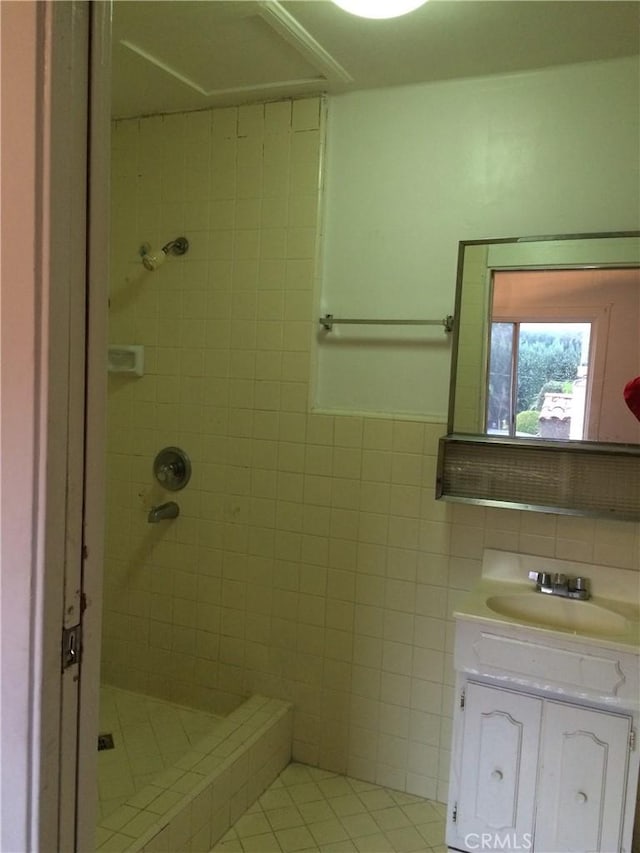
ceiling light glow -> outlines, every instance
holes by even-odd
[[[362,17],[378,19],[397,17],[412,11],[425,4],[428,0],[333,0],[334,4],[346,11],[352,14]]]

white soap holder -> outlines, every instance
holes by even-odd
[[[108,348],[108,372],[113,373],[126,374],[138,376],[142,376],[144,372],[144,347],[141,345],[110,345]]]

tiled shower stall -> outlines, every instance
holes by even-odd
[[[433,799],[446,801],[453,685],[451,612],[459,596],[477,579],[484,546],[635,569],[640,548],[637,524],[441,503],[433,500],[437,444],[446,424],[364,413],[334,414],[313,410],[313,356],[322,236],[319,215],[323,174],[325,103],[316,98],[115,121],[113,128],[113,202],[110,343],[144,345],[144,376],[109,376],[108,503],[102,674],[106,683],[214,713],[229,713],[253,693],[294,704],[293,757],[297,761]],[[182,446],[192,460],[193,476],[185,490],[169,495],[152,479],[152,458],[166,445]],[[161,246],[181,235],[190,240],[189,252],[150,273],[141,265],[140,246]],[[171,498],[181,506],[178,520],[148,524],[148,509]]]

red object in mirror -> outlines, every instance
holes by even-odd
[[[636,418],[640,421],[640,375],[627,383],[623,392],[625,401],[627,405]]]

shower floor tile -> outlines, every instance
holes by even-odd
[[[298,851],[310,853],[447,853],[444,838],[446,805],[300,764],[292,763],[212,849],[211,853],[294,853]]]
[[[109,686],[102,685],[100,699],[100,732],[113,734],[114,749],[100,751],[98,757],[98,777],[100,820],[104,821],[132,796],[146,786],[157,773],[170,767],[204,736],[211,733],[213,728],[223,717],[184,707],[151,697]]]

